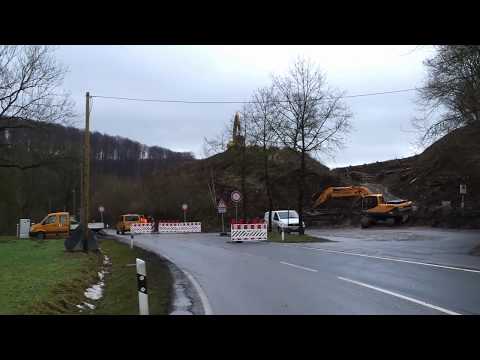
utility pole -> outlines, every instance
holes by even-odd
[[[90,158],[90,135],[89,128],[90,106],[90,97],[89,92],[86,92],[86,107],[85,120],[84,143],[83,170],[83,178],[82,180],[83,184],[82,199],[83,221],[82,225],[83,227],[83,247],[84,251],[88,252],[88,232],[89,210],[89,202]]]
[[[78,211],[79,221],[81,223],[83,223],[83,158],[82,158],[80,166],[80,200],[79,204],[80,204]]]

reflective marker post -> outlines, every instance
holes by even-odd
[[[146,263],[142,260],[137,258],[136,261],[137,279],[137,283],[139,303],[139,315],[149,315],[148,296],[147,286],[146,271]]]
[[[467,192],[467,189],[466,184],[460,184],[460,188],[461,202],[461,208],[463,212],[464,206],[464,197]]]

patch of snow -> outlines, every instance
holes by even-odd
[[[108,256],[104,255],[104,259],[103,264],[106,265],[111,263],[110,260],[110,258]]]
[[[104,271],[100,271],[102,272],[98,272],[98,276],[100,280],[103,280],[104,278]]]
[[[84,295],[88,298],[93,300],[97,300],[101,298],[103,294],[103,290],[104,282],[102,281],[97,284],[93,285],[85,291]]]
[[[89,308],[93,310],[94,308],[95,310],[95,305],[85,302],[82,304],[84,304],[89,307]]]
[[[80,304],[81,305],[76,305],[76,307],[82,309],[83,311],[84,307],[84,306]]]

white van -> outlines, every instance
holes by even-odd
[[[295,232],[299,231],[299,217],[298,213],[294,210],[276,210],[272,212],[272,229],[281,232],[283,228],[284,232]],[[269,213],[268,210],[265,214],[264,218],[268,225],[269,217]],[[303,221],[303,226],[305,229],[305,224]]]

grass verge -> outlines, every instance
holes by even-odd
[[[96,301],[87,301],[97,307],[93,310],[83,311],[88,314],[105,315],[113,314],[116,315],[138,315],[138,294],[137,289],[135,259],[140,258],[146,262],[147,270],[147,282],[149,298],[149,312],[153,315],[167,315],[169,311],[173,285],[173,279],[166,263],[156,255],[138,248],[131,249],[126,245],[114,240],[109,239],[107,240],[100,240],[100,246],[105,255],[109,257],[112,263],[111,267],[107,268],[108,273],[105,278],[105,285],[103,297]]]
[[[98,273],[102,267],[104,257],[101,253],[65,252],[63,239],[41,240],[20,240],[10,237],[0,237],[0,314],[87,314],[134,315],[138,314],[138,297],[136,285],[136,266],[125,266],[134,263],[137,256],[147,262],[150,314],[168,314],[170,303],[172,280],[168,266],[155,255],[136,248],[132,250],[127,246],[112,240],[100,240],[101,251],[110,258],[112,264],[107,270],[103,297],[96,301],[85,298],[84,293],[87,288],[99,281]],[[82,312],[75,306],[85,301],[96,306],[95,309]]]
[[[273,231],[269,233],[268,234],[268,241],[272,242],[287,243],[294,243],[317,242],[332,242],[331,240],[323,239],[324,238],[319,238],[304,234],[305,235],[300,235],[297,233],[291,233],[289,234],[285,233],[285,239],[286,240],[282,241],[281,233],[280,233]]]
[[[97,254],[74,253],[68,253],[64,251],[63,241],[58,239],[46,240],[20,240],[10,237],[0,237],[0,314],[63,314],[72,312],[83,297],[84,290],[92,283],[98,279],[97,270],[101,264],[101,259]]]

